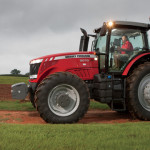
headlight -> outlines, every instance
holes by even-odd
[[[32,79],[36,79],[37,77],[37,75],[30,75],[29,78]]]
[[[96,61],[99,59],[96,57],[93,59]]]
[[[44,60],[42,59],[36,59],[38,60],[33,60],[29,63],[32,64],[40,63]]]

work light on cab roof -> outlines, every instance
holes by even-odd
[[[113,27],[114,23],[113,21],[109,21],[106,23],[108,27]]]

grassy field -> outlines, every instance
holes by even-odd
[[[6,101],[0,101],[0,110],[6,110],[21,111],[34,111],[35,110],[30,102],[20,102],[20,100],[8,101],[4,100]]]
[[[107,104],[103,104],[95,101],[90,101],[90,105],[89,109],[98,109],[105,110],[109,110],[110,108]]]
[[[60,150],[128,150],[149,150],[150,145],[149,141],[150,137],[150,122],[139,122],[137,123],[110,124],[70,124],[72,125],[67,124],[63,125],[64,124],[57,125],[53,124],[39,125],[20,125],[0,123],[0,150]],[[21,103],[18,99],[17,101],[0,101],[0,110],[16,110],[33,111],[35,110],[30,102]],[[28,77],[8,77],[0,76],[0,84],[12,84],[20,82],[28,82]],[[91,101],[90,105],[90,109],[100,109],[105,110],[110,108],[105,104],[101,104],[97,102]]]
[[[35,109],[30,102],[20,102],[20,100],[8,101],[4,100],[6,101],[0,101],[0,110],[6,110],[21,111],[34,111]],[[92,101],[91,100],[89,109],[97,109],[106,110],[110,108],[105,104],[102,104],[94,101]]]
[[[21,77],[7,76],[0,76],[0,84],[13,84],[17,83],[22,82],[28,83],[28,77]]]
[[[150,145],[149,141],[150,137],[150,123],[126,123],[124,124],[92,124],[84,125],[86,124],[58,125],[20,125],[4,124],[0,124],[0,150],[57,150],[149,150]]]

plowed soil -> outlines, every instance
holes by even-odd
[[[133,122],[137,122],[140,120],[132,120],[128,114],[121,114],[114,111],[110,111],[94,110],[89,110],[87,113],[78,123],[88,124],[91,123],[112,123],[118,123]],[[6,123],[23,124],[46,124],[46,122],[42,119],[37,111],[0,111],[0,122]]]

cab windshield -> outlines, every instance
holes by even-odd
[[[150,29],[147,33],[148,38],[149,50],[150,48]]]
[[[106,44],[108,32],[107,31],[105,36],[100,36],[100,34],[101,33],[97,34],[96,40],[95,38],[95,43],[93,47],[93,50],[97,52],[100,52],[101,53],[100,58],[99,62],[100,60],[100,69],[101,71],[105,70],[105,64],[106,56],[105,58],[106,54],[105,56],[106,52]]]
[[[92,50],[102,53],[105,53],[106,51],[106,42],[107,34],[104,36],[100,36],[100,34],[99,32],[96,36],[95,40],[92,42]]]

